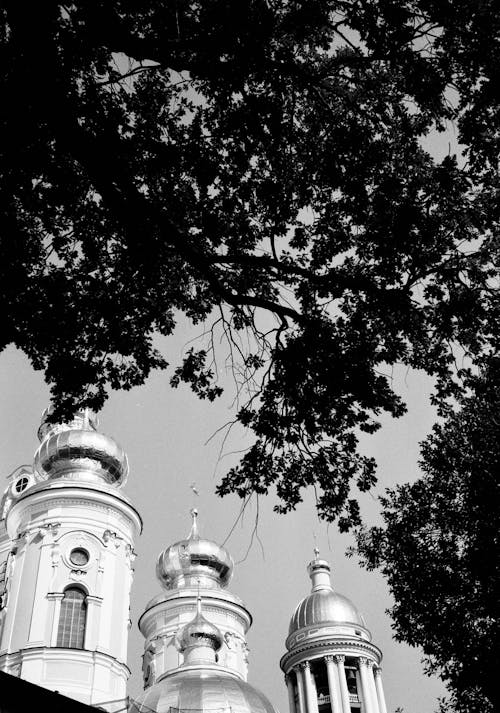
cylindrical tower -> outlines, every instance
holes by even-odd
[[[315,559],[307,566],[312,583],[312,592],[299,603],[290,621],[289,633],[286,642],[287,653],[282,657],[280,665],[284,673],[288,692],[290,713],[387,713],[381,679],[381,652],[371,641],[371,635],[361,615],[349,599],[333,590],[330,579],[330,565],[319,557],[319,551],[315,549]]]
[[[196,519],[197,511],[192,510],[193,524],[189,537],[169,547],[158,556],[157,574],[166,592],[151,600],[140,620],[139,627],[146,639],[143,663],[145,691],[131,706],[130,713],[168,713],[172,710],[220,713],[276,713],[263,694],[246,682],[248,649],[245,636],[252,619],[240,599],[225,589],[233,572],[233,563],[229,554],[222,546],[199,536]]]
[[[9,486],[3,501],[3,519],[11,546],[5,565],[0,628],[0,669],[88,704],[100,704],[125,697],[129,670],[126,666],[130,591],[132,581],[133,543],[141,528],[140,516],[120,489],[128,476],[127,456],[114,440],[96,431],[96,419],[86,411],[82,411],[69,423],[52,425],[46,411],[39,430],[40,446],[35,455],[32,471],[17,476]]]

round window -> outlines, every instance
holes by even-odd
[[[29,482],[29,478],[25,476],[23,476],[16,481],[15,485],[15,489],[16,493],[20,493],[24,491],[28,486]]]
[[[77,566],[83,566],[87,564],[89,560],[89,553],[85,549],[81,548],[76,548],[71,551],[69,559],[70,559],[71,563]]]

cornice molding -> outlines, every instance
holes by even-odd
[[[353,656],[366,657],[373,661],[375,665],[379,665],[382,659],[382,653],[376,646],[363,640],[355,639],[339,639],[335,642],[329,641],[304,642],[303,646],[287,653],[280,659],[280,667],[284,673],[288,673],[290,669],[296,666],[305,660],[312,660],[316,658],[324,658],[328,655],[334,656],[343,655],[350,657]]]
[[[74,649],[57,647],[37,646],[36,647],[23,649],[13,652],[8,652],[8,656],[22,661],[34,658],[43,660],[44,662],[52,661],[56,662],[61,660],[74,662],[91,661],[102,661],[111,662],[112,666],[122,672],[124,676],[128,677],[132,673],[126,664],[110,654],[95,650],[83,649]]]
[[[29,490],[26,494],[12,505],[6,517],[7,523],[13,518],[20,518],[21,513],[31,510],[34,515],[42,512],[38,506],[49,501],[52,506],[81,506],[86,508],[90,507],[94,510],[107,511],[111,508],[128,526],[132,525],[139,535],[142,531],[142,518],[130,501],[119,493],[100,491],[94,488],[85,486],[78,486],[66,483],[64,487],[48,487],[40,488],[36,486]],[[58,519],[64,519],[63,515]]]
[[[167,615],[172,618],[183,612],[190,612],[194,615],[196,608],[197,594],[183,596],[176,600],[173,598],[157,602],[143,612],[138,621],[138,626],[141,631],[160,617]],[[216,613],[220,613],[233,619],[243,625],[246,634],[252,623],[252,616],[244,606],[226,599],[215,597],[205,597],[202,592],[203,611]]]

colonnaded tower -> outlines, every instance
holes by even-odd
[[[121,490],[129,472],[126,454],[114,440],[98,432],[96,419],[87,411],[80,411],[70,423],[50,424],[46,410],[38,433],[41,443],[34,457],[33,466],[24,467],[12,475],[1,503],[0,522],[0,670],[92,705],[126,697],[126,684],[130,673],[126,664],[134,539],[141,530],[141,518]]]
[[[280,659],[288,689],[290,713],[387,713],[381,679],[381,651],[371,642],[371,633],[367,628],[363,618],[351,601],[333,590],[330,578],[330,565],[319,557],[319,551],[315,549],[315,559],[307,566],[312,583],[312,591],[298,605],[291,619],[286,643],[287,653]]]
[[[145,638],[145,649],[143,664],[145,691],[137,700],[131,702],[130,713],[208,712],[215,713],[276,713],[271,704],[261,692],[247,682],[248,647],[246,641],[246,634],[252,622],[251,616],[241,600],[226,589],[233,573],[233,561],[226,549],[214,542],[200,537],[197,524],[197,510],[192,510],[193,524],[188,537],[172,545],[160,554],[157,563],[157,575],[165,591],[150,601],[139,622],[139,627]]]

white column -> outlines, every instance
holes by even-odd
[[[362,698],[364,705],[365,713],[376,713],[374,707],[372,690],[370,685],[368,665],[368,659],[361,657],[359,660],[359,670],[361,678]]]
[[[298,696],[299,709],[299,713],[307,713],[306,706],[306,701],[304,689],[304,684],[301,670],[295,667],[294,669],[296,676]]]
[[[328,654],[325,658],[327,672],[330,700],[331,713],[342,713],[340,698],[340,693],[337,674],[335,669],[334,660],[334,656]]]
[[[381,671],[381,667],[375,667],[374,670],[375,685],[380,713],[387,713],[387,711],[384,692],[382,684]]]
[[[311,670],[311,665],[308,660],[300,664],[304,678],[304,686],[306,697],[307,713],[318,713],[318,700],[315,696]]]
[[[300,664],[302,671],[304,679],[305,696],[306,700],[307,709],[307,713],[318,713],[317,699],[315,696],[311,670],[309,661],[305,661]]]
[[[312,692],[312,700],[314,701],[315,709],[316,713],[318,713],[318,694],[315,676],[315,675],[311,668],[310,672],[310,676]]]
[[[368,659],[368,679],[372,701],[373,708],[376,713],[380,713],[377,694],[375,685],[374,674],[374,670],[375,662]]]
[[[292,672],[288,673],[290,674],[285,674],[285,680],[287,687],[288,692],[289,708],[290,713],[297,713],[296,709],[294,684],[293,683]]]
[[[341,695],[342,705],[342,709],[343,713],[350,713],[351,711],[349,693],[346,679],[344,666],[345,656],[343,655],[336,655],[334,658],[336,662],[337,666],[337,670]]]

